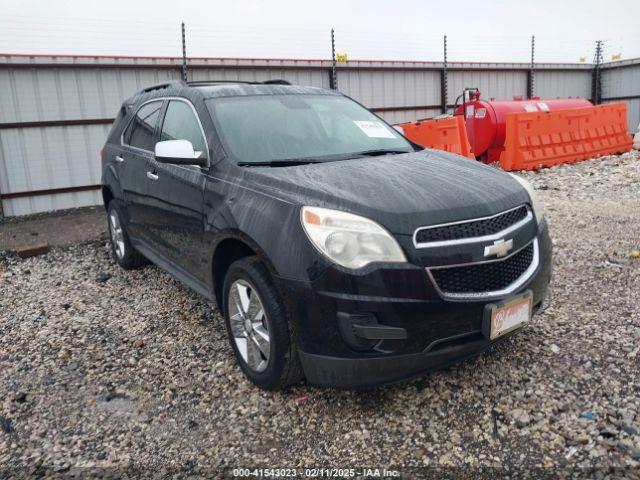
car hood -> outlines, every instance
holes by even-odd
[[[284,200],[301,205],[318,206],[346,211],[367,217],[379,223],[395,234],[412,234],[417,227],[450,222],[492,215],[528,202],[528,195],[522,186],[507,173],[472,160],[445,152],[427,149],[419,152],[286,167],[255,167],[245,169],[245,179],[252,185]]]

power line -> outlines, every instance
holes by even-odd
[[[166,36],[167,26],[176,27],[177,23],[129,20],[91,19],[6,15],[0,18],[0,51],[19,53],[100,54],[107,52],[113,55],[179,55],[181,51],[177,39]],[[189,51],[192,56],[234,57],[330,58],[331,50],[326,38],[326,30],[315,29],[233,26],[227,25],[220,27],[196,23],[190,26]],[[442,57],[442,37],[431,34],[420,35],[347,29],[334,33],[339,35],[341,52],[348,53],[350,59],[414,61],[439,61]],[[506,62],[531,63],[529,37],[522,35],[467,35],[456,37],[447,36],[447,56],[449,62],[473,61],[478,62]],[[581,58],[590,59],[594,51],[591,43],[557,36],[535,38],[535,58],[537,63],[577,63]],[[625,58],[640,56],[640,36],[624,35],[602,45],[600,54],[603,60],[610,54],[624,54]]]

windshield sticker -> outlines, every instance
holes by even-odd
[[[369,137],[372,138],[396,138],[394,134],[383,124],[381,122],[373,121],[357,121],[357,120],[353,122]]]

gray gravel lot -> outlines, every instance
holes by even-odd
[[[89,467],[137,468],[145,472],[176,471],[183,475],[222,476],[220,467],[389,466],[407,470],[406,479],[427,475],[409,467],[441,467],[436,476],[457,467],[455,476],[488,477],[511,475],[635,478],[640,470],[640,261],[631,254],[640,248],[640,157],[637,152],[522,174],[533,182],[545,204],[555,247],[555,271],[550,305],[527,329],[481,357],[415,381],[365,392],[323,390],[302,386],[276,393],[260,391],[248,382],[237,367],[218,310],[153,265],[130,273],[117,268],[104,241],[53,249],[48,255],[23,261],[0,253],[0,478],[24,467],[33,474],[46,467],[69,475]]]

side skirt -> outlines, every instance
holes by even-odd
[[[156,265],[170,274],[182,283],[207,299],[207,300],[215,302],[215,298],[212,291],[211,293],[206,284],[205,284],[183,269],[172,262],[169,261],[152,250],[144,243],[132,240],[133,246],[149,260]]]

